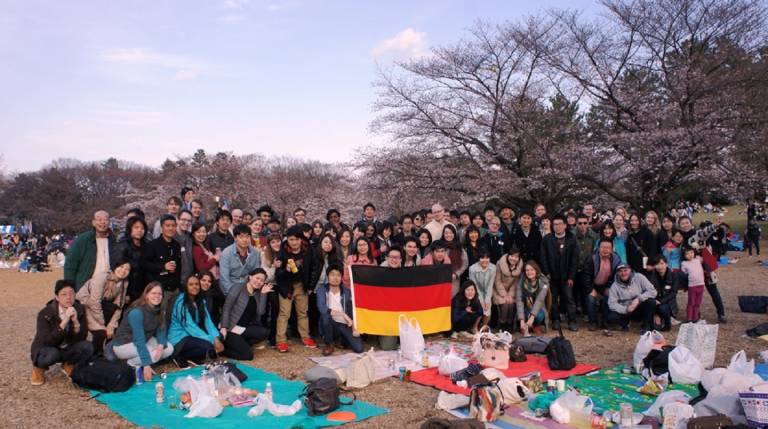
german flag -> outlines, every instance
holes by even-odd
[[[451,289],[452,273],[450,265],[421,266],[396,269],[376,266],[352,265],[350,277],[354,312],[353,317],[357,330],[362,333],[395,336],[399,335],[398,319],[401,314],[418,320],[424,334],[446,331],[451,329]]]

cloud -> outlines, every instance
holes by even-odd
[[[229,23],[238,22],[242,21],[246,19],[246,16],[242,14],[230,14],[222,16],[221,16],[216,19],[219,22]]]
[[[381,42],[373,49],[372,54],[376,60],[384,56],[391,55],[395,57],[402,58],[416,57],[424,55],[427,53],[426,33],[417,31],[409,27],[390,38],[386,39]]]
[[[241,10],[245,8],[251,0],[224,0],[221,5],[222,8],[228,9]]]
[[[171,71],[173,80],[189,80],[197,78],[206,71],[209,67],[199,60],[179,55],[160,53],[141,48],[124,48],[105,51],[101,55],[101,59],[106,62],[128,70],[119,70],[120,75],[128,77],[144,76],[158,69]],[[132,80],[142,80],[138,78]]]

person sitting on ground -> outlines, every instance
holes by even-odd
[[[86,340],[87,333],[85,308],[75,299],[75,282],[70,280],[57,280],[54,289],[54,296],[37,315],[36,332],[31,347],[31,358],[33,366],[31,378],[31,385],[42,385],[45,381],[44,375],[46,370],[55,363],[62,362],[62,370],[70,377],[75,364],[88,358],[94,353],[93,345]]]
[[[126,360],[129,365],[138,368],[142,368],[142,372],[144,381],[150,381],[154,372],[151,365],[170,357],[173,352],[173,347],[167,340],[167,330],[161,307],[164,292],[161,283],[152,281],[147,285],[139,299],[133,302],[129,310],[117,329],[113,343],[113,349],[115,356],[119,359]]]
[[[528,336],[531,330],[537,335],[540,335],[542,325],[546,327],[547,321],[547,311],[546,306],[547,296],[549,292],[549,280],[543,275],[539,266],[535,261],[530,260],[526,262],[523,271],[524,274],[520,281],[516,297],[517,313],[521,331],[524,336]]]
[[[467,280],[463,283],[459,292],[453,297],[451,306],[452,316],[452,331],[451,338],[455,339],[460,336],[471,338],[477,331],[481,320],[483,316],[483,309],[477,293],[477,288],[475,284],[472,280]]]
[[[499,326],[510,331],[514,331],[516,303],[516,295],[524,264],[520,256],[520,250],[513,248],[499,260],[496,265],[496,274],[494,283],[493,300],[493,304],[496,305],[498,313],[498,322]]]
[[[210,358],[214,358],[217,353],[223,352],[224,346],[218,337],[219,333],[208,312],[205,300],[200,290],[200,281],[197,276],[192,275],[187,278],[184,292],[179,295],[174,304],[171,317],[171,321],[168,332],[168,340],[173,345],[174,351],[172,357],[179,367],[185,368],[192,362],[199,364]]]
[[[653,285],[657,292],[656,303],[656,313],[654,316],[654,322],[655,328],[665,332],[671,330],[671,320],[677,311],[677,294],[679,286],[679,275],[669,268],[666,258],[662,255],[657,254],[651,263],[654,268],[653,272],[649,274],[648,279]]]
[[[491,255],[485,248],[481,248],[479,255],[479,260],[469,268],[469,280],[472,280],[476,287],[478,297],[483,309],[483,315],[482,324],[487,326],[491,318],[492,308],[492,300],[496,275],[496,266],[491,263]]]
[[[201,294],[205,300],[206,306],[210,315],[214,325],[219,326],[222,310],[225,300],[225,296],[221,291],[213,274],[209,271],[201,271],[198,276],[200,280]]]
[[[76,298],[85,308],[87,323],[87,329],[91,333],[95,354],[101,356],[106,341],[111,340],[119,324],[126,301],[128,286],[128,279],[131,268],[130,262],[126,260],[119,260],[114,270],[107,273],[101,273],[87,281],[77,293]]]
[[[360,335],[353,326],[351,292],[348,288],[342,287],[342,265],[334,264],[327,267],[326,271],[327,283],[320,285],[317,290],[317,305],[320,316],[320,331],[325,343],[322,353],[326,357],[334,352],[335,339],[340,336],[347,345],[356,353],[362,353],[363,345]],[[394,253],[399,248],[390,248],[390,254]]]
[[[263,342],[269,337],[270,331],[268,327],[263,326],[262,320],[269,298],[268,294],[273,290],[272,284],[267,283],[267,272],[261,268],[256,268],[249,273],[247,284],[239,284],[233,287],[225,301],[222,315],[220,332],[224,340],[224,355],[237,360],[252,360],[254,356],[252,346]]]
[[[629,265],[623,263],[618,266],[615,280],[610,289],[608,300],[609,313],[608,318],[609,323],[618,323],[623,331],[629,331],[629,324],[632,320],[641,322],[641,334],[653,329],[653,318],[656,308],[656,290],[644,275],[633,272]]]

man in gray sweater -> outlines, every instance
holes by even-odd
[[[618,323],[624,331],[629,331],[629,321],[641,321],[641,334],[653,328],[653,316],[655,312],[656,303],[655,298],[657,294],[656,290],[644,275],[633,272],[627,264],[620,264],[617,268],[616,278],[610,289],[608,300],[609,311],[608,318],[609,323]]]

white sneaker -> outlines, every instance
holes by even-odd
[[[451,333],[450,338],[455,340],[459,338],[459,333],[455,331]]]
[[[463,331],[459,333],[460,336],[464,338],[470,339],[474,338],[474,334],[471,333],[467,331]]]
[[[680,321],[673,317],[672,317],[670,321],[671,325],[674,326],[680,325],[681,323]]]

